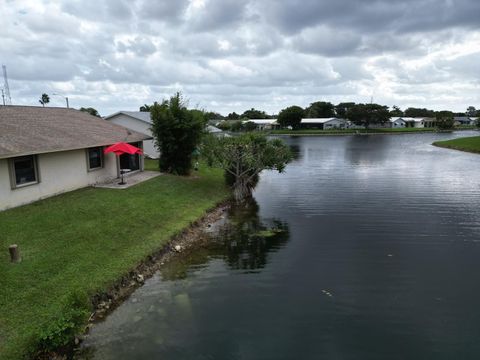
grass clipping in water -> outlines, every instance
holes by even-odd
[[[260,230],[254,233],[253,236],[261,237],[266,238],[272,237],[278,234],[285,232],[285,230],[284,229],[276,228],[270,228],[268,229]]]

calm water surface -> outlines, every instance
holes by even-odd
[[[243,209],[234,209],[209,246],[183,256],[150,279],[105,321],[95,326],[85,344],[88,358],[99,359],[480,359],[480,156],[431,146],[431,141],[475,134],[464,132],[453,134],[424,134],[389,136],[310,137],[286,138],[296,153],[296,159],[283,174],[264,172],[255,194],[256,202]]]

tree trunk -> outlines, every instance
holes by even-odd
[[[240,203],[244,202],[247,198],[251,197],[252,193],[251,192],[251,186],[249,186],[246,180],[242,178],[239,179],[237,178],[233,186],[233,193],[235,202]]]

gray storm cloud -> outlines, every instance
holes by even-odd
[[[140,105],[158,100],[181,89],[191,103],[207,109],[225,113],[256,107],[272,113],[292,104],[304,106],[316,100],[365,102],[374,94],[376,102],[403,107],[416,106],[463,111],[469,104],[480,108],[480,20],[480,2],[473,0],[338,0],[334,2],[325,0],[252,0],[248,1],[224,0],[133,1],[105,0],[26,1],[5,1],[0,4],[0,14],[4,20],[0,54],[0,62],[8,67],[13,103],[37,105],[41,92],[68,94],[73,106],[93,106],[103,114],[125,109],[137,109]],[[62,105],[62,98],[52,101],[53,105]]]

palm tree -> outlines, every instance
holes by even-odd
[[[40,100],[38,101],[43,105],[41,106],[45,107],[45,105],[49,103],[50,99],[48,95],[49,94],[43,93]]]

